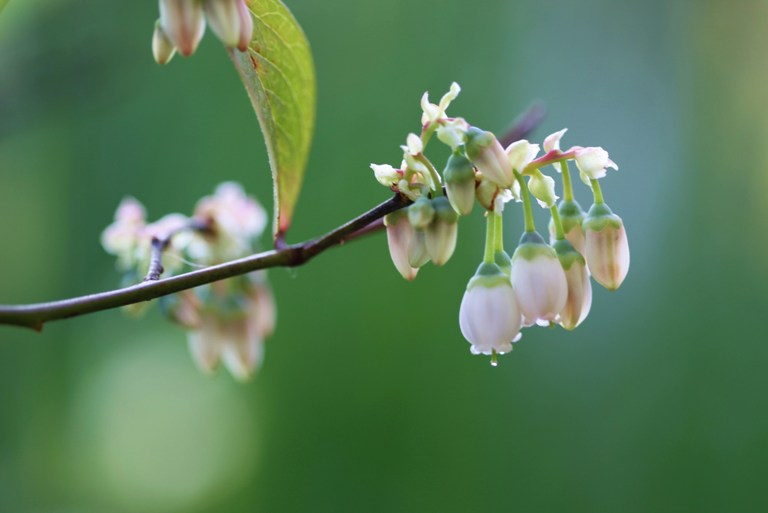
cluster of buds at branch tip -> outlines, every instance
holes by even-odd
[[[161,65],[169,62],[177,51],[185,57],[194,54],[205,31],[206,21],[218,38],[229,48],[236,48],[241,51],[247,51],[253,32],[253,19],[245,0],[159,0],[160,17],[156,23],[152,43],[153,57]]]
[[[605,205],[598,180],[606,176],[608,169],[619,169],[603,148],[574,146],[562,151],[559,144],[567,129],[553,133],[543,141],[544,154],[538,158],[541,147],[526,140],[513,141],[505,149],[494,134],[471,125],[463,118],[448,117],[446,111],[461,89],[454,83],[438,104],[431,104],[427,92],[422,98],[422,135],[408,134],[400,167],[371,164],[375,177],[383,185],[413,201],[407,211],[390,214],[385,220],[391,257],[399,273],[408,280],[415,279],[419,267],[430,260],[441,266],[449,259],[455,249],[458,217],[472,213],[475,199],[485,208],[488,225],[484,260],[469,283],[461,303],[459,316],[461,332],[470,343],[472,353],[491,355],[495,364],[497,355],[509,352],[525,327],[559,325],[572,331],[588,317],[592,303],[591,277],[610,291],[617,289],[626,277],[629,265],[629,253],[623,221]],[[513,199],[524,206],[525,231],[512,256],[504,251],[502,217],[506,204]],[[586,215],[574,198],[568,165],[569,160],[575,162],[582,180],[592,188],[594,204]],[[452,150],[441,175],[425,154],[425,149],[433,134]],[[536,232],[532,209],[533,199],[551,213],[549,244]],[[563,181],[563,200],[557,195],[555,179],[542,171],[551,164]]]
[[[195,268],[218,264],[252,254],[267,222],[265,211],[256,200],[248,196],[238,184],[227,182],[218,186],[214,194],[200,199],[191,218],[180,214],[170,214],[147,225],[145,209],[136,199],[126,198],[117,209],[114,222],[102,233],[102,243],[106,251],[116,256],[126,284],[139,281],[152,265],[153,251],[162,250],[159,273],[173,274]],[[273,333],[276,316],[276,309],[265,271],[258,271],[244,276],[232,278],[161,298],[158,302],[162,312],[173,321],[188,330],[188,345],[194,361],[204,373],[212,373],[222,361],[236,379],[245,380],[253,376],[262,361],[264,340]],[[149,303],[140,303],[140,307],[131,306],[131,313],[142,313]]]

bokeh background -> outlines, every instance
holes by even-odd
[[[419,98],[424,89],[440,96],[454,79],[464,87],[451,112],[499,133],[533,100],[546,102],[550,114],[533,139],[567,126],[566,144],[603,145],[622,168],[603,182],[607,201],[627,224],[632,252],[631,273],[617,294],[596,289],[592,314],[578,331],[531,329],[497,369],[470,353],[458,329],[458,302],[482,252],[483,220],[479,211],[461,222],[458,252],[444,268],[425,267],[414,283],[404,283],[391,265],[382,234],[330,251],[304,268],[269,272],[279,306],[279,323],[259,376],[242,386],[224,372],[211,379],[198,373],[187,353],[185,334],[153,312],[138,322],[113,311],[48,325],[41,334],[0,326],[0,512],[549,512],[682,512],[765,511],[768,468],[768,338],[765,334],[768,234],[768,29],[768,4],[763,0],[637,1],[585,0],[320,2],[289,0],[313,46],[318,76],[318,122],[308,171],[290,240],[297,241],[322,233],[389,196],[371,177],[369,162],[399,162],[399,144],[418,127]],[[0,304],[49,300],[113,288],[119,277],[97,240],[121,198],[130,193],[145,203],[153,220],[173,210],[190,213],[197,199],[225,180],[237,180],[271,208],[270,182],[264,145],[244,91],[220,43],[208,33],[195,57],[155,66],[149,49],[157,2],[11,0],[0,19]],[[514,209],[505,226],[509,246],[519,237],[522,221]],[[588,207],[589,195],[583,187],[576,195]]]

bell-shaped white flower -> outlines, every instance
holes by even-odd
[[[457,223],[458,217],[445,196],[436,197],[432,202],[434,207],[434,217],[431,223],[424,231],[426,247],[430,258],[434,264],[440,266],[445,264],[450,258],[454,252],[457,240]]]
[[[524,325],[531,325],[537,322],[553,322],[564,307],[567,299],[567,282],[565,273],[557,257],[555,250],[545,242],[537,232],[524,234],[519,245],[513,254],[510,278],[513,287],[517,295],[518,302],[524,318]]]
[[[589,270],[596,281],[609,290],[617,290],[627,275],[630,263],[630,256],[626,231],[622,219],[611,211],[606,204],[594,204],[590,209],[583,223],[586,241],[585,256]]]
[[[422,118],[421,119],[422,125],[438,122],[444,118],[445,118],[445,112],[452,101],[457,97],[461,90],[459,83],[453,82],[450,87],[449,91],[442,97],[438,105],[433,104],[429,102],[429,97],[428,92],[424,93],[421,99],[421,105],[423,112]]]
[[[505,151],[508,156],[511,168],[522,173],[524,169],[537,155],[540,149],[539,144],[532,144],[525,140],[518,140],[508,146]]]
[[[400,210],[387,215],[384,220],[387,236],[389,250],[391,258],[397,270],[406,280],[411,281],[417,276],[418,269],[410,265],[409,260],[409,251],[416,237],[416,233],[408,219],[407,213],[403,210]]]
[[[494,351],[500,355],[512,351],[512,342],[518,337],[521,326],[521,314],[516,296],[507,276],[494,264],[482,264],[475,275],[469,282],[460,306],[459,322],[462,334],[471,345],[471,353],[476,354],[492,355]]]
[[[205,30],[205,21],[202,2],[195,0],[159,0],[160,21],[163,31],[183,56],[190,56],[195,52]]]
[[[474,165],[483,175],[485,179],[489,180],[502,188],[510,188],[515,181],[513,169],[508,156],[494,134],[472,127],[467,132],[466,152],[468,157]]]
[[[578,148],[575,153],[575,160],[583,180],[585,179],[599,179],[605,176],[607,168],[612,168],[618,171],[618,166],[610,159],[607,151],[600,147],[587,147],[585,148]]]
[[[590,311],[592,302],[592,288],[584,257],[566,240],[562,240],[554,242],[554,247],[561,265],[565,273],[568,289],[566,302],[558,317],[558,322],[567,330],[572,330],[582,323]]]
[[[470,161],[463,155],[455,152],[448,160],[443,174],[447,195],[451,205],[458,214],[466,216],[471,212],[474,205],[476,184],[474,167]]]
[[[212,305],[203,308],[199,327],[192,329],[187,336],[191,355],[200,369],[209,374],[215,371],[221,360],[235,378],[242,381],[250,379],[258,369],[263,359],[263,349],[264,339],[272,333],[276,318],[276,311],[272,294],[266,284],[260,282],[262,278],[257,273],[255,281],[244,285],[246,289],[240,292],[241,299],[237,302],[237,310],[231,311]],[[232,285],[232,280],[218,283],[220,289],[228,289],[227,284]],[[214,296],[219,295],[214,287]]]

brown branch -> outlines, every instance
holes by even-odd
[[[363,234],[370,225],[390,213],[406,206],[411,202],[397,195],[321,237],[306,242],[288,246],[281,250],[271,250],[240,259],[156,281],[146,281],[127,288],[52,302],[26,305],[0,305],[0,324],[12,325],[41,330],[44,323],[114,308],[153,299],[224,279],[262,269],[277,267],[292,267],[302,265],[329,248],[354,239]]]

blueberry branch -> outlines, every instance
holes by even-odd
[[[397,193],[391,198],[322,236],[305,242],[289,245],[281,240],[275,249],[255,254],[244,258],[166,278],[160,279],[162,272],[161,257],[175,232],[166,237],[153,239],[151,247],[151,261],[148,274],[141,283],[121,289],[50,302],[21,305],[0,305],[0,325],[12,325],[41,331],[45,323],[124,306],[154,299],[225,279],[259,270],[276,267],[294,267],[303,265],[328,249],[340,245],[381,229],[386,215],[410,205],[410,201]],[[503,137],[503,141],[520,139],[536,127],[543,117],[542,107],[534,106],[521,116],[510,131]],[[206,226],[193,222],[187,229],[206,230]]]

